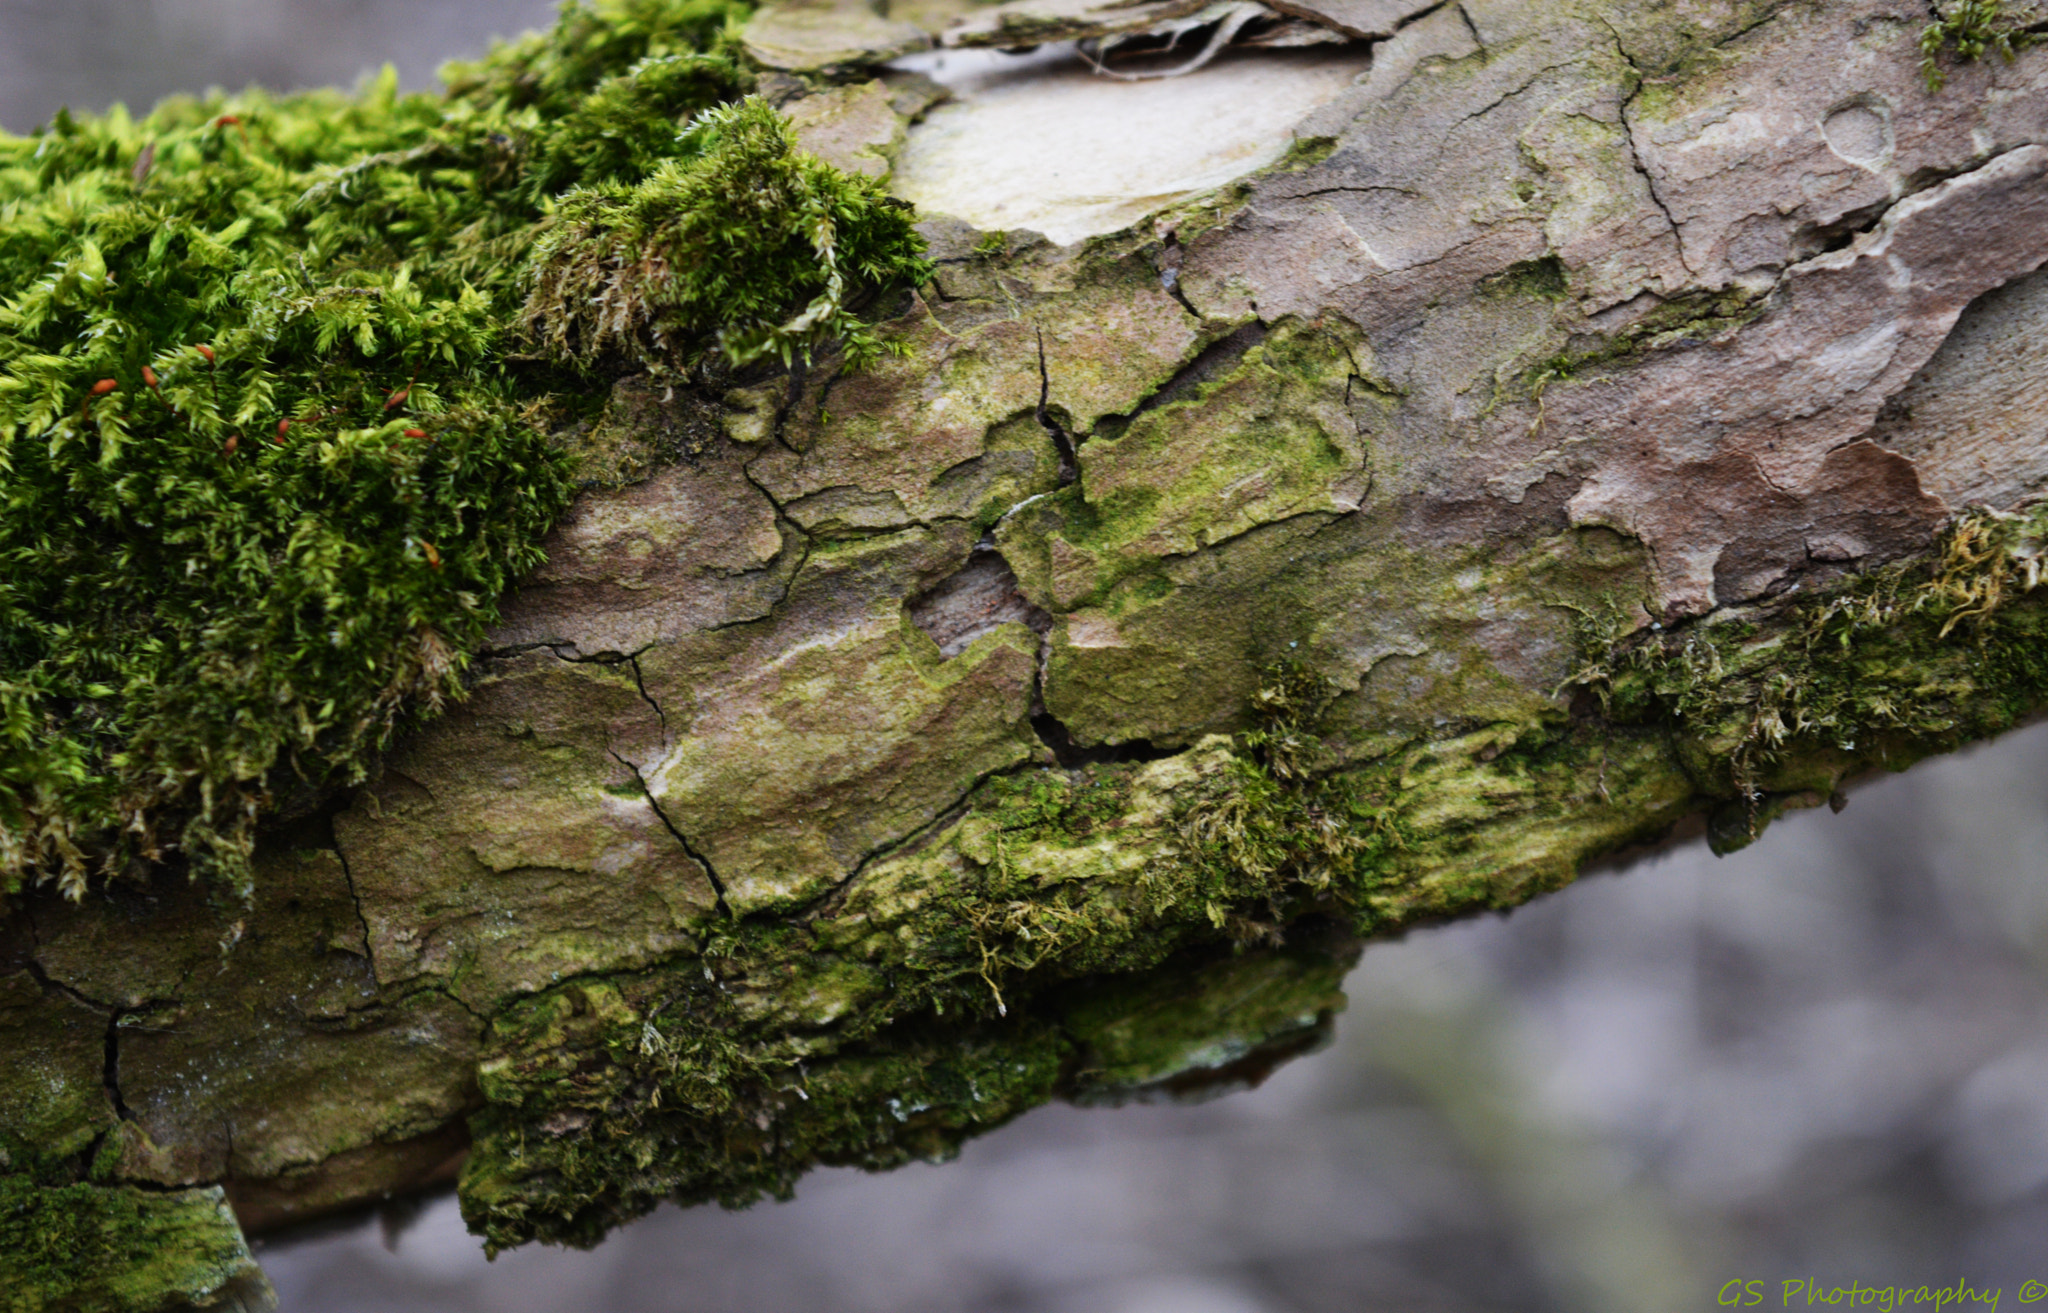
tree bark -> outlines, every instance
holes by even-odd
[[[592,479],[507,612],[466,702],[392,752],[377,780],[268,830],[253,907],[185,885],[22,903],[0,925],[0,1274],[64,1222],[86,1264],[8,1273],[9,1308],[152,1308],[262,1297],[235,1223],[254,1231],[460,1174],[464,1213],[487,1243],[588,1242],[664,1198],[739,1202],[788,1190],[811,1164],[928,1158],[1037,1103],[1248,1078],[1323,1032],[1358,938],[1521,902],[1632,846],[1697,832],[1738,847],[1783,809],[1830,800],[1847,780],[1998,732],[2037,709],[2048,683],[2036,582],[2048,429],[2048,55],[1955,67],[1937,95],[1919,68],[1924,8],[1895,2],[1526,4],[1407,6],[1348,75],[1241,179],[1088,204],[1113,230],[1059,244],[1019,227],[990,236],[937,208],[970,184],[910,169],[922,137],[966,122],[901,77],[826,87],[798,75],[862,62],[757,19],[754,49],[814,146],[853,167],[890,168],[925,211],[938,277],[883,311],[896,354],[857,374],[831,361],[704,395],[629,378],[579,444]],[[1295,76],[1323,56],[1247,53]]]

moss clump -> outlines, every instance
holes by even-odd
[[[733,68],[738,28],[756,7],[748,0],[567,0],[550,31],[530,33],[496,47],[481,61],[451,63],[442,69],[449,101],[481,111],[530,112],[538,125],[562,124],[572,132],[575,117],[594,93],[612,94],[606,84],[643,61],[708,53]]]
[[[1041,1020],[1020,1017],[992,1025],[915,1023],[804,1062],[800,1053],[729,1077],[709,1104],[690,1097],[705,1087],[693,1054],[643,1046],[612,1055],[620,1079],[601,1089],[557,1090],[521,1109],[493,1107],[472,1121],[477,1143],[463,1176],[463,1213],[493,1250],[537,1239],[588,1247],[613,1227],[669,1200],[741,1207],[765,1197],[788,1198],[800,1176],[819,1164],[853,1165],[875,1170],[951,1157],[961,1142],[1051,1098],[1071,1049],[1064,1036]]]
[[[1089,771],[1037,770],[1015,775],[996,776],[984,786],[977,800],[977,811],[992,821],[997,832],[1028,842],[1043,841],[1071,844],[1090,840],[1122,816],[1128,802],[1128,782],[1119,775],[1094,773]]]
[[[240,1296],[262,1304],[269,1292],[219,1188],[160,1193],[83,1184],[50,1187],[20,1175],[0,1175],[0,1313],[92,1313],[113,1308],[128,1313],[166,1313],[198,1307],[241,1306]]]
[[[533,334],[563,360],[597,361],[619,356],[659,371],[686,362],[709,339],[735,365],[773,354],[786,364],[828,339],[844,339],[849,365],[858,366],[881,351],[881,342],[852,311],[857,289],[895,282],[922,283],[932,274],[905,204],[887,196],[878,182],[841,172],[796,148],[788,122],[763,101],[751,100],[702,114],[677,141],[683,157],[666,161],[638,183],[609,182],[568,193],[534,255],[540,273],[522,314]]]
[[[1194,798],[1179,817],[1181,897],[1198,899],[1211,923],[1221,929],[1233,922],[1226,897],[1263,900],[1274,924],[1284,924],[1304,896],[1325,899],[1363,919],[1361,896],[1381,882],[1391,856],[1405,844],[1385,770],[1330,772],[1316,728],[1337,692],[1326,680],[1299,664],[1287,663],[1274,668],[1253,698],[1254,728],[1241,737],[1244,751],[1233,758],[1221,789]],[[1237,932],[1268,928],[1247,920]]]
[[[2031,4],[2009,11],[2002,0],[1956,0],[1944,8],[1937,8],[1937,18],[1923,29],[1919,42],[1922,55],[1921,74],[1930,93],[1939,93],[1945,86],[1948,74],[1943,57],[1948,54],[1961,63],[1973,63],[1988,53],[1997,53],[2010,63],[2020,50],[2040,39],[2023,26],[2035,16]]]
[[[1556,255],[1547,255],[1538,259],[1515,262],[1499,273],[1482,280],[1478,287],[1482,295],[1499,298],[1531,298],[1550,301],[1562,301],[1569,293],[1568,274],[1561,260]]]
[[[1058,1095],[1112,1101],[1151,1088],[1194,1092],[1207,1081],[1250,1078],[1324,1035],[1357,945],[1324,927],[1279,950],[1198,949],[1153,975],[1086,978],[1035,993],[1008,1014],[932,1016],[902,1002],[888,1023],[853,1033],[780,1034],[749,1010],[747,985],[726,961],[718,984],[703,979],[696,964],[610,981],[578,981],[523,1002],[495,1022],[482,1088],[492,1105],[471,1122],[476,1142],[461,1183],[465,1217],[494,1249],[538,1239],[583,1246],[666,1199],[743,1206],[764,1197],[789,1197],[799,1176],[821,1163],[877,1169],[950,1157],[960,1143]],[[815,952],[799,935],[772,946],[786,954]]]
[[[353,781],[402,720],[457,692],[465,656],[495,618],[495,597],[541,557],[536,542],[568,499],[574,471],[547,434],[615,371],[703,357],[793,356],[839,334],[866,343],[850,307],[864,287],[924,272],[908,215],[873,188],[796,152],[780,118],[744,93],[752,77],[724,51],[725,31],[749,6],[717,0],[614,0],[566,8],[555,28],[453,71],[448,95],[399,95],[390,72],[355,98],[328,93],[169,101],[147,117],[58,118],[35,137],[0,137],[0,696],[0,893],[53,877],[75,898],[90,882],[171,862],[247,891],[255,824],[277,785]],[[634,333],[575,332],[581,348],[633,337],[624,361],[579,349],[550,362],[526,349],[522,321],[559,346],[569,315],[534,310],[592,278],[614,279],[607,311]],[[631,275],[612,261],[630,240],[650,243]]]
[[[2048,505],[2021,513],[1971,512],[1947,527],[1932,558],[1882,567],[1781,611],[1668,633],[1644,632],[1603,648],[1574,682],[1597,692],[1608,716],[1622,723],[1670,722],[1689,741],[1695,762],[1718,763],[1725,779],[1701,778],[1704,788],[1732,788],[1755,819],[1766,787],[1807,787],[1798,774],[1801,762],[1826,771],[1873,758],[1902,767],[1938,746],[1953,746],[2002,731],[2033,711],[2048,692],[2048,617],[2035,594],[2048,553]]]

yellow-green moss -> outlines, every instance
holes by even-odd
[[[926,273],[908,213],[873,186],[802,154],[730,53],[725,29],[750,9],[736,0],[607,0],[567,6],[555,28],[452,71],[447,95],[400,95],[390,71],[354,97],[325,92],[170,100],[145,118],[59,116],[33,137],[0,137],[0,769],[0,893],[52,878],[75,898],[90,882],[175,865],[247,891],[254,831],[274,789],[355,781],[399,724],[450,697],[507,584],[540,560],[538,542],[573,486],[572,460],[548,435],[605,392],[609,373],[775,353],[786,361],[835,336],[869,343],[853,306],[876,285]],[[647,276],[618,284],[601,326],[562,309],[596,262],[617,258],[626,242]]]
[[[1929,559],[1891,565],[1854,577],[1827,592],[1774,609],[1724,617],[1676,631],[1646,630],[1620,640],[1594,633],[1596,655],[1575,682],[1598,693],[1606,715],[1622,724],[1663,723],[1676,729],[1703,793],[1738,799],[1750,820],[1717,838],[1717,847],[1737,846],[1755,836],[1768,792],[1826,789],[1856,762],[1874,762],[1898,769],[1928,754],[2001,732],[2038,708],[2048,691],[2048,617],[2036,592],[2048,550],[2048,505],[2018,513],[1971,511],[1949,525]]]
[[[268,1287],[252,1258],[219,1187],[171,1192],[79,1184],[52,1187],[23,1176],[0,1175],[0,1313],[180,1313],[184,1310],[225,1305],[232,1297],[267,1295]]]

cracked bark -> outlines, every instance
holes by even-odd
[[[1728,660],[1769,663],[1807,598],[1932,552],[1943,523],[1971,502],[2017,512],[2048,488],[2040,390],[2048,344],[2048,52],[1957,72],[1944,97],[1920,90],[1911,30],[1869,37],[1896,6],[1693,6],[1686,30],[1657,5],[1468,3],[1434,6],[1373,47],[1373,69],[1296,129],[1318,148],[1084,244],[929,223],[945,294],[882,324],[904,351],[854,375],[827,356],[796,376],[730,381],[685,400],[722,430],[685,463],[656,467],[633,455],[635,424],[667,423],[652,386],[622,382],[601,429],[635,471],[579,501],[478,666],[470,700],[405,743],[321,835],[297,821],[267,833],[255,907],[229,908],[167,883],[107,909],[32,898],[0,932],[0,1023],[13,1028],[0,1093],[42,1081],[0,1130],[8,1167],[183,1191],[225,1183],[252,1227],[297,1219],[464,1170],[464,1207],[493,1243],[589,1238],[662,1198],[745,1197],[786,1187],[819,1158],[883,1165],[942,1148],[1039,1100],[1200,1082],[1196,1057],[1118,1049],[1103,1003],[1159,988],[1255,1052],[1297,1049],[1350,951],[1298,928],[1314,921],[1368,934],[1513,903],[1568,881],[1585,863],[1710,815],[1716,842],[1743,842],[1779,808],[1827,800],[1852,772],[1954,746],[2041,702],[2031,683],[1996,685],[1956,647],[1913,648],[1938,730],[1795,740],[1759,776],[1730,775],[1743,728],[1626,716],[1573,686],[1596,624],[1626,646],[1760,634]],[[1265,973],[1289,1006],[1253,1016],[1208,1012],[1228,972]],[[1847,106],[1880,121],[1874,155],[1825,125]],[[1291,808],[1286,832],[1245,832],[1265,807]],[[1227,951],[1293,924],[1287,947]]]
[[[1047,432],[1059,455],[1059,484],[1065,486],[1074,483],[1079,476],[1077,444],[1058,421],[1051,417],[1048,408],[1051,387],[1042,331],[1035,331],[1040,381],[1040,393],[1034,414],[1037,422]]]
[[[702,867],[717,896],[717,904],[720,915],[729,918],[732,914],[726,903],[726,890],[710,861],[697,851],[688,838],[673,822],[663,810],[637,765],[613,752],[614,759],[629,769],[640,788],[646,795],[652,808],[664,826],[691,859]],[[650,697],[648,702],[659,713],[659,708]]]

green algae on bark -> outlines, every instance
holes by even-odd
[[[566,985],[509,1012],[494,1030],[501,1054],[484,1065],[492,1107],[474,1120],[478,1140],[463,1177],[463,1214],[493,1249],[539,1239],[585,1246],[665,1200],[743,1206],[762,1197],[789,1197],[798,1178],[821,1163],[878,1169],[953,1157],[962,1142],[1056,1096],[1089,1103],[1190,1094],[1259,1080],[1271,1066],[1327,1038],[1330,1019],[1342,1008],[1341,975],[1356,960],[1357,942],[1331,926],[1298,934],[1285,948],[1190,949],[1144,975],[1080,978],[1008,1013],[977,1010],[907,1017],[851,1040],[760,1044],[691,1032],[712,1017],[744,1014],[746,982],[704,981],[693,969]]]
[[[448,95],[400,95],[389,72],[361,93],[171,100],[144,119],[60,115],[37,136],[0,140],[0,562],[0,891],[54,878],[68,894],[166,862],[248,893],[253,834],[276,788],[356,782],[393,733],[452,696],[509,583],[541,561],[538,541],[569,498],[573,463],[549,436],[616,367],[594,349],[624,336],[668,366],[720,351],[734,364],[771,350],[786,362],[833,338],[872,345],[852,305],[869,288],[926,273],[905,206],[799,151],[778,114],[744,95],[753,77],[725,51],[725,25],[747,7],[703,0],[618,0],[566,8],[555,29],[455,71]],[[621,240],[648,250],[560,364],[525,357],[524,321],[546,346],[570,343],[559,297],[616,275]]]
[[[259,1306],[269,1300],[270,1290],[219,1187],[168,1192],[88,1184],[49,1185],[19,1175],[0,1175],[0,1313],[182,1313],[195,1309]]]

